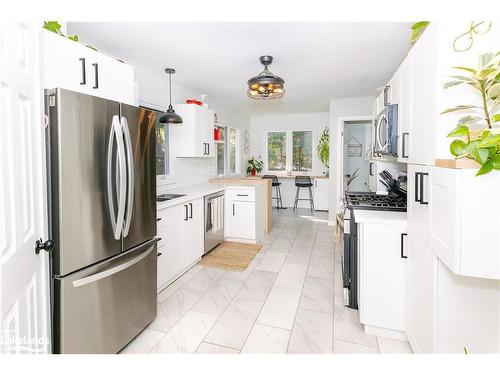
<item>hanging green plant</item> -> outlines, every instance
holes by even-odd
[[[414,23],[411,27],[411,37],[410,42],[413,46],[416,42],[419,38],[430,22],[428,21],[421,21]]]
[[[329,130],[327,126],[322,133],[318,143],[317,150],[319,158],[326,168],[329,168]]]
[[[500,52],[483,54],[478,57],[478,68],[464,67],[453,67],[463,74],[450,76],[453,80],[445,84],[443,88],[448,89],[460,85],[468,85],[481,96],[481,104],[464,104],[444,110],[441,114],[461,112],[467,115],[459,119],[457,126],[449,133],[447,137],[457,138],[450,145],[450,152],[457,159],[468,158],[476,161],[481,166],[476,174],[477,176],[488,173],[495,169],[500,170],[500,63]]]
[[[65,37],[72,41],[77,42],[79,41],[78,35],[75,34],[67,36],[64,35],[61,30],[62,26],[59,22],[55,21],[44,21],[43,28],[50,31],[55,33],[63,37]],[[97,51],[97,49],[90,45],[85,46],[95,51]]]

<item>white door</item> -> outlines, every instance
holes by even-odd
[[[35,255],[34,249],[36,240],[40,238],[47,241],[47,235],[44,137],[41,122],[42,102],[39,69],[39,42],[41,25],[33,23],[2,23],[0,27],[0,121],[2,134],[0,138],[0,292],[1,335],[0,352],[28,353],[46,353],[50,351],[49,334],[49,293],[48,256],[44,251],[39,255]]]
[[[203,202],[201,198],[185,204],[188,206],[188,220],[183,223],[184,253],[184,260],[185,266],[191,265],[203,255],[204,247],[204,237],[203,225],[204,221]]]
[[[232,216],[230,218],[231,223],[230,228],[230,237],[245,239],[255,239],[255,202],[236,201],[232,201],[230,208]]]

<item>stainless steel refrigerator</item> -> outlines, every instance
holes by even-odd
[[[155,162],[155,112],[113,101],[61,89],[46,90],[46,111],[49,117],[47,132],[47,148],[49,179],[49,198],[50,232],[55,245],[51,255],[51,276],[53,353],[117,353],[153,320],[156,314],[156,185]]]

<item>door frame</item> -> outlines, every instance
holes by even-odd
[[[343,158],[344,154],[344,136],[345,124],[346,122],[363,121],[371,122],[373,120],[371,115],[366,115],[362,116],[351,116],[339,117],[334,131],[335,147],[335,160],[338,160],[333,169],[334,174],[333,177],[335,186],[334,205],[335,212],[329,216],[335,218],[337,211],[336,211],[339,203],[343,195],[343,174],[344,162]]]

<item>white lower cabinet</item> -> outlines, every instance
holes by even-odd
[[[224,226],[225,238],[230,241],[256,243],[261,241],[264,235],[264,190],[263,186],[257,186],[253,188],[227,188],[225,192],[225,205]]]
[[[469,353],[500,353],[500,295],[498,281],[456,275],[444,264],[437,257],[417,236],[409,232],[408,239],[408,252],[406,261],[406,332],[414,353],[463,353],[465,349]]]
[[[158,243],[158,291],[160,291],[181,274],[193,265],[203,254],[204,241],[203,222],[203,200],[201,198],[195,200],[160,210],[158,213],[159,222],[158,220],[157,235],[160,239]]]
[[[406,261],[405,257],[406,251],[406,223],[402,221],[393,223],[389,221],[382,223],[364,223],[358,225],[359,275],[359,306],[360,322],[365,325],[365,330],[381,336],[404,340],[405,322],[405,269]]]
[[[328,178],[320,179],[314,179],[313,196],[314,194],[314,204],[315,210],[328,211],[329,209],[329,184],[330,180]]]

